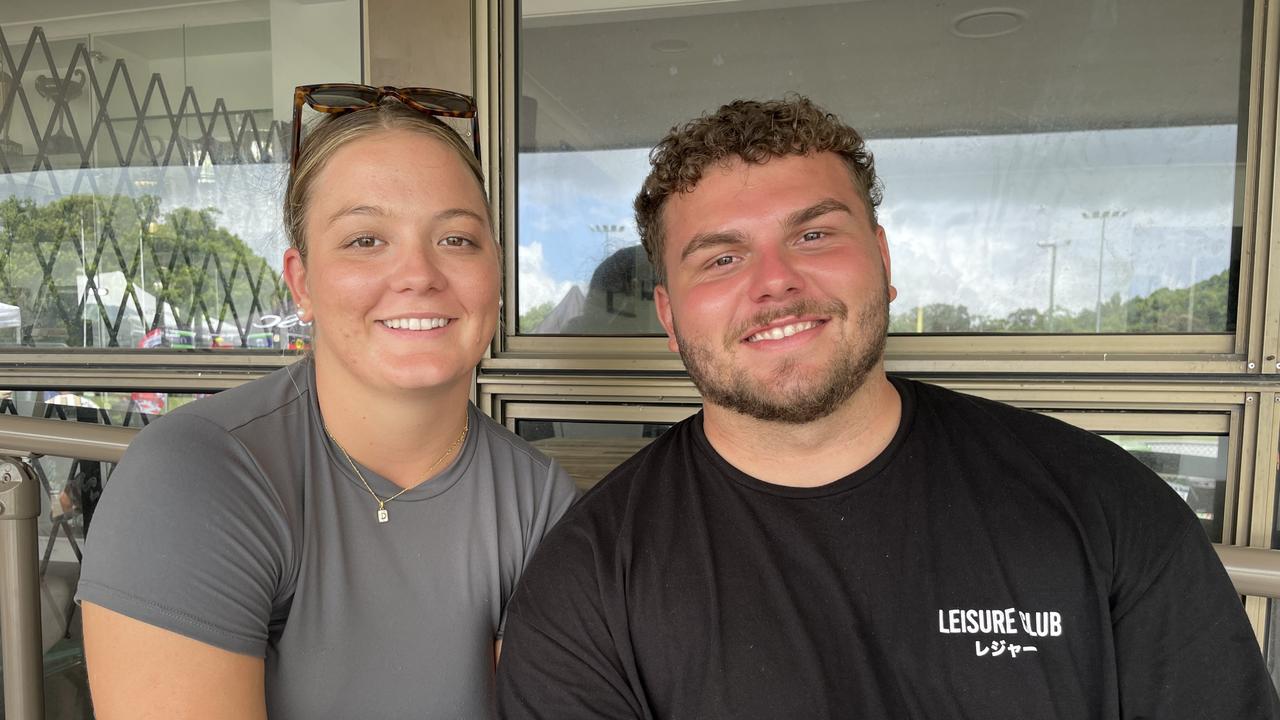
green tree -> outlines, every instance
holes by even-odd
[[[284,288],[272,268],[239,238],[217,224],[215,210],[183,208],[162,214],[156,196],[133,198],[117,195],[71,195],[43,205],[13,196],[0,202],[0,299],[23,308],[23,342],[62,343],[68,345],[131,346],[141,333],[166,324],[166,305],[179,330],[210,332],[227,320],[247,329],[249,316],[279,307],[285,297]],[[112,297],[108,279],[118,272],[124,286]],[[106,337],[90,337],[91,328],[102,328]],[[145,293],[157,299],[154,305],[144,302]]]
[[[527,312],[521,315],[519,319],[519,331],[526,333],[533,332],[538,326],[553,310],[556,305],[552,302],[548,301],[530,308]]]

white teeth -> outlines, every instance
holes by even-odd
[[[434,329],[444,327],[450,323],[450,319],[446,318],[397,318],[380,321],[387,327],[393,329],[410,330],[414,331]]]
[[[763,340],[779,340],[818,326],[820,322],[814,321],[806,321],[808,322],[795,323],[769,329],[751,336],[746,340],[749,342],[757,342]]]

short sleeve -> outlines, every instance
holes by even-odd
[[[1141,592],[1113,622],[1122,715],[1126,718],[1199,718],[1280,719],[1280,702],[1238,595],[1198,523],[1190,522],[1165,554]]]
[[[517,577],[522,575],[530,560],[546,535],[577,500],[579,493],[572,479],[558,462],[552,458],[546,468],[546,476],[539,485],[541,491],[535,505],[537,509],[529,520],[524,535],[524,551],[521,556],[524,562],[517,572]],[[504,602],[496,637],[500,639],[504,636],[507,619],[507,604]]]
[[[280,500],[245,447],[225,429],[195,414],[180,413],[157,420],[137,436],[107,483],[87,539],[77,600],[90,602],[138,620],[229,651],[263,657],[272,614],[288,563],[289,534]]]

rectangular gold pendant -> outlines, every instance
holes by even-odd
[[[389,514],[387,510],[383,508],[379,508],[377,512],[377,518],[379,523],[385,523],[389,522]]]

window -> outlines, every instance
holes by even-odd
[[[899,296],[892,308],[891,331],[898,334],[1027,334],[1220,335],[1234,333],[1238,323],[1245,185],[1247,70],[1252,7],[1244,2],[1139,2],[1102,8],[1066,3],[977,11],[950,3],[812,2],[801,0],[713,3],[566,3],[559,0],[527,0],[521,4],[514,127],[518,146],[515,291],[518,302],[511,348],[522,349],[518,335],[661,335],[652,308],[653,273],[635,232],[630,204],[647,172],[646,152],[670,127],[737,97],[777,97],[792,91],[806,94],[864,132],[876,157],[886,196],[878,217],[888,232]],[[1180,340],[1174,352],[1193,352],[1198,344]],[[1219,352],[1220,344],[1206,339],[1204,352]]]
[[[31,22],[23,5],[0,11],[0,244],[0,345],[62,349],[119,348],[282,350],[305,347],[309,332],[297,319],[280,276],[284,240],[279,209],[289,153],[292,88],[295,84],[361,80],[358,0],[310,4],[271,3],[266,0],[160,6],[136,0],[113,5],[112,12],[87,15],[62,2],[40,9],[49,19]]]

